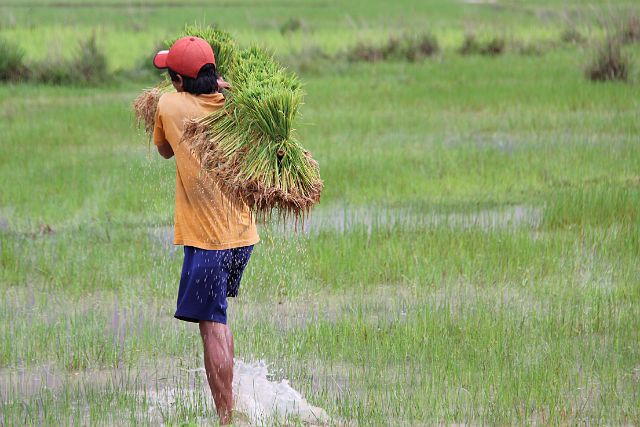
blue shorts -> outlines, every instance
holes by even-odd
[[[177,302],[177,309],[174,316],[178,319],[191,322],[210,321],[227,324],[227,297],[237,297],[242,275],[253,249],[253,245],[249,246],[222,250],[206,250],[189,246],[184,246],[184,260]]]

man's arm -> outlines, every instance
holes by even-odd
[[[161,103],[162,97],[156,109],[154,122],[155,122],[153,134],[153,141],[156,146],[159,153],[163,158],[168,159],[174,156],[173,150],[170,144],[167,140],[165,135],[162,121],[162,117],[160,113]]]
[[[162,145],[157,145],[157,149],[159,153],[163,158],[168,159],[169,159],[174,156],[174,153],[172,148],[169,142],[165,141]]]

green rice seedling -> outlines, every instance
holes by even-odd
[[[302,218],[319,199],[324,184],[320,179],[318,165],[298,142],[294,136],[293,122],[303,101],[303,91],[298,79],[275,62],[271,56],[259,48],[251,47],[238,53],[237,61],[228,76],[233,86],[232,94],[227,99],[224,108],[202,119],[192,121],[185,126],[184,138],[201,161],[202,168],[216,177],[223,190],[237,202],[248,204],[254,213],[263,218],[268,217],[275,208],[281,216],[292,215],[296,218]]]

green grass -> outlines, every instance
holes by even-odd
[[[405,23],[414,29],[426,18],[446,48],[438,58],[421,63],[331,64],[301,75],[307,94],[297,128],[302,142],[319,161],[326,188],[309,234],[286,232],[281,225],[260,226],[261,238],[244,275],[240,298],[231,303],[230,318],[240,359],[266,359],[277,378],[286,378],[315,405],[325,408],[334,419],[363,425],[468,424],[640,424],[640,213],[640,90],[636,76],[629,84],[588,82],[582,75],[590,54],[577,47],[556,47],[539,56],[462,57],[454,52],[470,19],[488,27],[509,20],[512,33],[535,39],[560,35],[564,22],[520,10],[587,10],[581,3],[511,2],[508,9],[451,2],[426,2],[403,9],[387,4],[314,7],[311,3],[253,8],[220,7],[215,17],[244,42],[258,39],[282,54],[309,39],[331,51],[364,37],[381,40]],[[211,400],[200,378],[187,370],[200,367],[201,346],[196,328],[172,319],[182,255],[169,244],[173,217],[174,165],[160,158],[134,125],[130,103],[147,82],[118,81],[98,88],[9,85],[0,88],[0,425],[147,425],[216,422]],[[29,34],[22,47],[35,58],[55,33],[67,46],[99,24],[98,40],[127,54],[109,61],[112,69],[129,68],[172,29],[193,21],[200,8],[31,8],[5,6],[1,13],[14,15],[16,27],[1,29],[8,38]],[[314,31],[282,37],[278,26],[290,16],[302,17]],[[129,13],[145,17],[142,31],[127,30]],[[178,390],[174,406],[156,404],[170,390]],[[631,2],[597,3],[602,10],[630,7]],[[507,214],[522,211],[520,219],[509,222]],[[639,49],[629,46],[637,66]],[[133,34],[130,47],[121,46]]]

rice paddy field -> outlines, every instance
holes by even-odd
[[[156,84],[158,77],[140,69],[161,42],[188,22],[216,23],[232,33],[241,44],[260,43],[300,75],[307,93],[297,129],[300,139],[319,161],[325,186],[321,202],[301,231],[280,222],[260,225],[261,238],[243,278],[240,296],[229,305],[237,358],[248,362],[264,360],[275,380],[285,379],[311,403],[326,410],[336,425],[640,425],[640,43],[623,47],[632,64],[628,82],[591,82],[583,73],[596,45],[619,19],[638,11],[634,1],[454,1],[229,0],[224,2],[3,0],[0,4],[0,37],[20,45],[29,61],[73,56],[79,41],[94,34],[114,78],[101,85],[50,85],[6,82],[0,86],[0,425],[216,425],[217,418],[202,376],[193,373],[202,366],[198,328],[173,319],[183,251],[172,245],[174,162],[162,159],[134,123],[130,104],[143,88]],[[344,54],[360,44],[379,44],[396,35],[428,31],[438,38],[440,53],[423,60],[348,61]],[[507,46],[500,55],[460,54],[458,48],[470,30],[482,37],[502,37]],[[562,41],[567,28],[577,29],[587,40],[581,44]]]

